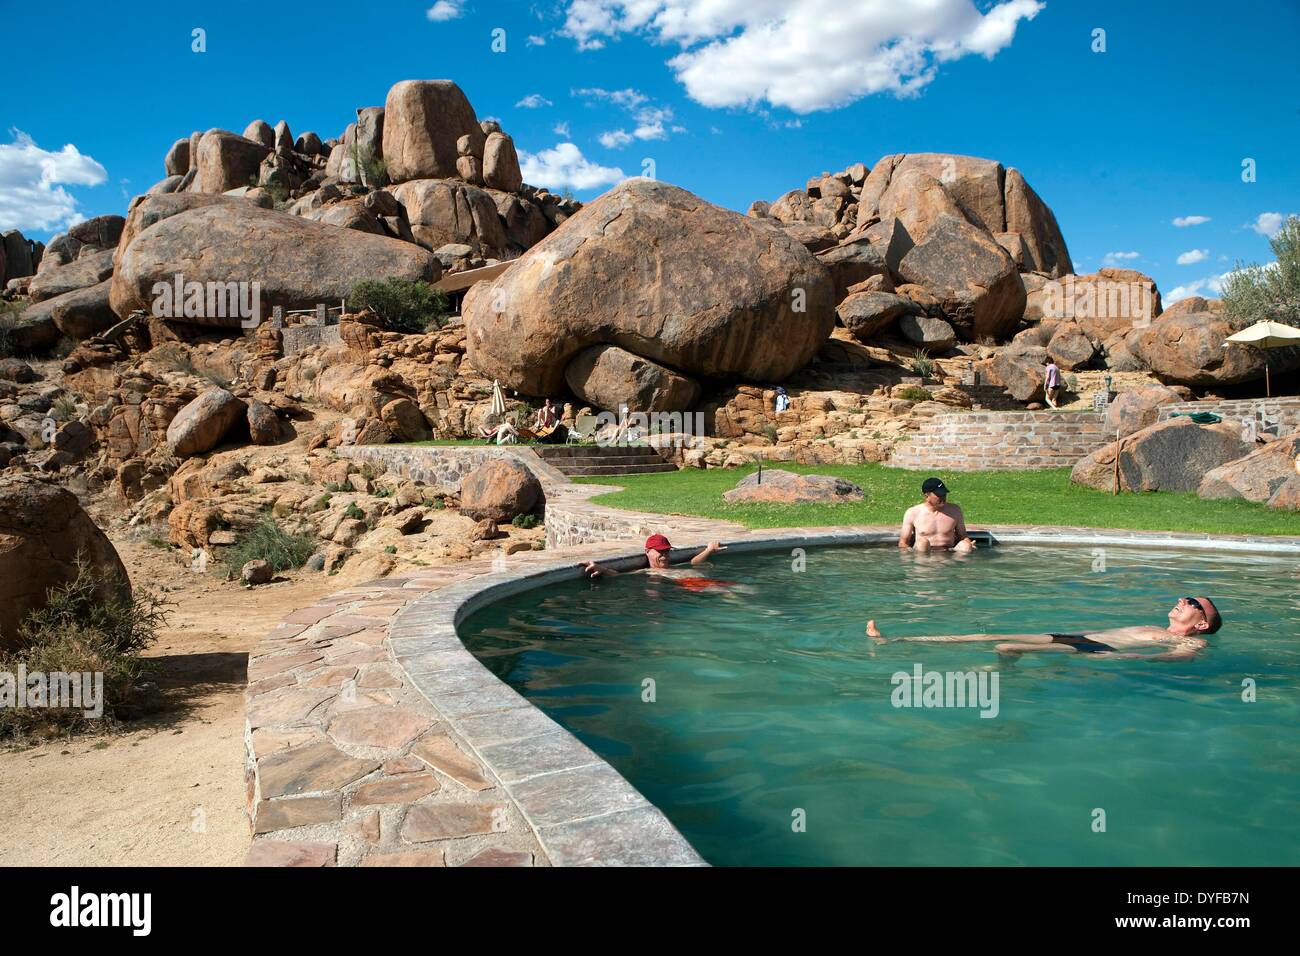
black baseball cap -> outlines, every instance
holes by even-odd
[[[923,482],[921,489],[924,494],[934,493],[943,496],[947,496],[948,490],[942,480],[936,477],[930,477]]]

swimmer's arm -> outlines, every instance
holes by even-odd
[[[898,543],[898,547],[905,549],[910,548],[914,534],[914,530],[913,509],[909,508],[905,513]]]
[[[593,578],[603,576],[615,576],[621,573],[613,569],[602,566],[593,561],[588,561],[580,565],[588,577]]]
[[[690,564],[697,565],[706,561],[714,554],[726,548],[718,542],[714,541],[709,543],[698,553],[690,559]]]
[[[954,546],[969,538],[964,518],[964,513],[958,506],[954,542]],[[972,544],[976,543],[972,539]]]
[[[1049,634],[988,634],[984,633],[959,635],[920,636],[885,638],[878,628],[874,620],[869,620],[867,626],[867,635],[880,643],[899,641],[933,643],[981,642],[994,641],[1007,641],[1040,644],[1052,643]]]
[[[1152,655],[1137,653],[1109,653],[1104,655],[1110,659],[1137,659],[1151,661],[1182,661],[1194,659],[1201,648],[1179,648],[1170,651]]]

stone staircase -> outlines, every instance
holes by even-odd
[[[919,430],[893,449],[888,466],[913,470],[952,471],[1014,470],[1071,467],[1080,459],[1108,442],[1101,413],[1056,411],[1038,412],[980,411],[938,415],[922,424]]]
[[[962,383],[951,386],[971,398],[972,406],[977,406],[977,410],[1002,411],[1023,411],[1024,403],[1018,402],[1007,392],[1003,386],[987,383],[974,385]]]
[[[532,448],[545,462],[568,477],[591,476],[620,476],[677,471],[676,465],[666,461],[650,446],[545,445]]]

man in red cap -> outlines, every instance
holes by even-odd
[[[662,570],[670,567],[672,546],[663,534],[653,534],[645,541],[645,550],[649,570]],[[726,549],[716,541],[709,543],[690,559],[690,564],[697,565],[707,561],[713,554]],[[582,566],[589,577],[612,576],[620,573],[611,568],[604,567],[592,561],[588,561]]]
[[[1169,624],[1164,629],[1150,624],[1076,633],[988,634],[884,638],[873,619],[867,622],[867,635],[879,644],[895,641],[943,643],[958,642],[996,642],[995,651],[1010,655],[1032,652],[1094,653],[1116,658],[1140,658],[1150,660],[1187,660],[1208,645],[1205,636],[1217,633],[1223,620],[1209,597],[1182,597],[1167,614]]]

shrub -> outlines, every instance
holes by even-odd
[[[905,400],[915,402],[930,401],[933,397],[930,391],[920,386],[910,386],[900,391],[900,397]]]
[[[354,502],[348,505],[345,511],[345,517],[349,519],[360,520],[365,520],[365,512]]]
[[[311,512],[318,512],[327,509],[332,498],[331,494],[325,493],[318,497],[311,507]]]
[[[426,506],[434,510],[444,510],[447,506],[444,498],[434,498],[425,502]]]
[[[73,401],[65,397],[61,397],[53,403],[52,410],[57,418],[64,421],[69,421],[76,417],[77,413],[77,406]]]
[[[911,369],[915,374],[923,378],[929,377],[934,369],[934,362],[925,351],[919,349],[912,357],[906,360],[907,367]]]
[[[537,527],[539,520],[536,515],[528,514],[522,514],[514,517],[511,523],[514,526],[523,529],[531,529]]]
[[[265,560],[274,572],[278,572],[301,568],[315,551],[315,541],[311,535],[290,533],[271,520],[265,520],[254,526],[239,537],[234,545],[226,549],[223,558],[232,577],[237,576],[242,568],[249,560]]]
[[[763,432],[766,438],[774,444],[776,444],[778,440],[778,432],[775,426],[771,424],[769,424],[764,427]]]
[[[384,548],[384,552],[388,554],[397,554],[397,547],[394,545],[389,545]]]
[[[391,278],[383,280],[364,280],[355,284],[349,294],[349,302],[358,307],[369,310],[376,315],[387,330],[411,334],[416,334],[440,327],[450,311],[449,301],[444,293],[421,281]]]
[[[1291,215],[1270,243],[1276,262],[1266,265],[1236,263],[1234,270],[1225,278],[1221,294],[1228,314],[1235,318],[1251,322],[1267,319],[1300,326],[1300,217]]]
[[[354,141],[352,148],[352,158],[358,178],[363,185],[375,187],[382,187],[389,184],[386,162],[381,156],[375,156],[373,151],[368,145],[360,145]]]
[[[74,674],[86,672],[103,675],[103,714],[106,724],[144,708],[138,694],[147,667],[139,654],[155,640],[157,629],[166,623],[167,603],[148,589],[102,601],[95,596],[104,591],[105,577],[79,558],[76,577],[69,583],[47,591],[47,605],[26,615],[18,631],[23,645],[19,650],[0,652],[0,671],[15,673],[21,665],[29,675],[36,672]],[[88,728],[90,719],[84,713],[87,702],[80,708],[0,708],[0,737],[21,737],[44,731],[70,732]]]
[[[16,340],[15,329],[17,322],[17,303],[7,302],[0,302],[0,358],[12,357],[16,350]]]

